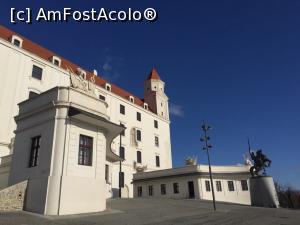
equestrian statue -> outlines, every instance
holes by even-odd
[[[260,173],[263,169],[263,175],[266,175],[266,168],[269,167],[270,167],[272,161],[269,159],[268,159],[266,155],[262,153],[262,150],[260,149],[254,152],[252,151],[251,150],[249,139],[248,138],[249,153],[251,157],[252,161],[253,159],[254,165],[250,167],[250,172],[252,176],[252,177],[259,176],[260,176]]]

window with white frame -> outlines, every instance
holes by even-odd
[[[158,121],[156,120],[154,120],[154,127],[157,128],[158,128]]]
[[[33,64],[32,71],[32,77],[39,80],[42,80],[43,70],[41,67],[34,65]]]
[[[139,112],[138,111],[136,115],[137,117],[137,121],[141,121],[141,113]]]
[[[159,147],[159,137],[157,136],[155,136],[155,146],[158,147]]]
[[[93,142],[93,138],[88,136],[82,135],[81,133],[79,140],[79,147],[78,160],[78,164],[81,165],[88,166],[92,166],[92,160]]]
[[[137,163],[142,163],[142,156],[141,151],[137,151]]]
[[[61,66],[61,59],[60,58],[56,56],[52,56],[52,59],[51,60],[53,64],[59,67]]]
[[[133,96],[129,96],[129,98],[130,102],[134,103],[134,97]]]
[[[106,97],[105,96],[100,94],[99,97],[100,100],[105,101],[106,99]]]
[[[18,36],[14,35],[12,35],[11,39],[11,43],[15,46],[21,48],[22,48],[23,39]]]
[[[105,88],[107,91],[111,91],[111,85],[107,83],[105,84]]]
[[[148,110],[148,104],[146,103],[143,104],[144,108],[144,109]]]
[[[241,180],[241,183],[242,191],[248,191],[248,185],[247,180]]]
[[[139,142],[141,142],[141,130],[137,129],[136,130],[136,140]]]
[[[126,115],[125,114],[125,106],[121,104],[120,105],[120,114]]]
[[[206,191],[209,192],[211,191],[210,182],[211,181],[206,180],[205,183]]]
[[[221,192],[222,190],[222,188],[221,181],[216,181],[216,188],[217,192]]]
[[[156,167],[160,167],[160,157],[158,155],[155,157],[156,161]]]
[[[234,182],[232,181],[228,181],[228,191],[233,192],[235,190],[234,186]]]

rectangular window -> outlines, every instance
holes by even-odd
[[[155,136],[155,146],[158,147],[159,147],[159,137]]]
[[[80,135],[79,146],[79,150],[78,163],[79,165],[92,166],[92,160],[93,142],[93,138],[88,136],[82,135]]]
[[[141,151],[137,151],[137,163],[142,163],[142,158]]]
[[[228,181],[228,189],[230,192],[234,191],[234,185],[233,181]]]
[[[21,43],[19,40],[15,39],[13,41],[13,45],[18,46],[16,47],[20,47]]]
[[[141,113],[137,112],[137,121],[141,121]]]
[[[241,183],[242,191],[248,191],[248,185],[247,180],[241,180]]]
[[[122,145],[119,149],[119,155],[121,159],[125,160],[125,149]]]
[[[60,63],[59,60],[55,59],[54,58],[53,63],[54,65],[59,66]]]
[[[222,190],[221,181],[216,181],[216,186],[217,192],[221,192]]]
[[[33,65],[32,72],[32,77],[37,78],[35,79],[41,80],[42,78],[43,69],[35,65]]]
[[[166,185],[165,184],[161,184],[161,195],[166,195]]]
[[[179,192],[179,187],[178,183],[173,183],[173,188],[174,194],[178,194]]]
[[[109,165],[106,164],[105,167],[105,179],[106,183],[109,183]]]
[[[29,167],[34,167],[38,165],[38,159],[40,146],[40,142],[41,136],[37,136],[32,138],[31,139],[31,148],[30,152]]]
[[[149,196],[153,196],[153,186],[151,185],[152,186],[148,186],[148,190]]]
[[[101,95],[99,95],[99,99],[103,101],[107,100],[106,99],[105,96]]]
[[[139,186],[137,188],[138,193],[138,197],[142,197],[142,188],[143,187]]]
[[[120,104],[120,113],[124,115],[125,115],[125,106]]]
[[[136,130],[136,139],[137,141],[141,141],[141,130]]]
[[[207,180],[205,181],[206,191],[209,192],[211,191],[210,183],[211,182]]]
[[[160,167],[160,157],[158,156],[156,156],[156,167]]]
[[[158,121],[156,120],[154,120],[154,127],[157,128],[158,128]]]

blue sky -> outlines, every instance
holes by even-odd
[[[241,163],[243,154],[247,151],[247,137],[249,136],[254,148],[261,148],[274,162],[268,171],[277,181],[300,188],[300,148],[300,62],[300,1],[294,1],[166,1],[81,1],[21,1],[1,1],[0,22],[10,28],[89,70],[97,69],[99,74],[135,94],[143,97],[143,82],[153,65],[166,83],[166,92],[169,97],[172,111],[171,120],[171,129],[173,156],[173,166],[183,165],[185,157],[195,155],[202,164],[207,162],[199,140],[202,133],[200,127],[203,120],[208,121],[214,128],[211,132],[213,148],[211,152],[212,163],[226,165]],[[159,16],[156,22],[100,23],[77,23],[73,22],[63,23],[39,23],[35,22],[31,25],[19,24],[14,25],[9,23],[10,7],[21,9],[28,6],[35,10],[41,7],[51,10],[59,10],[66,6],[81,10],[85,9],[105,7],[109,9],[144,9],[148,7],[155,8]]]

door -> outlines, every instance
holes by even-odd
[[[193,181],[189,181],[188,184],[189,199],[190,198],[195,198],[194,185]]]

